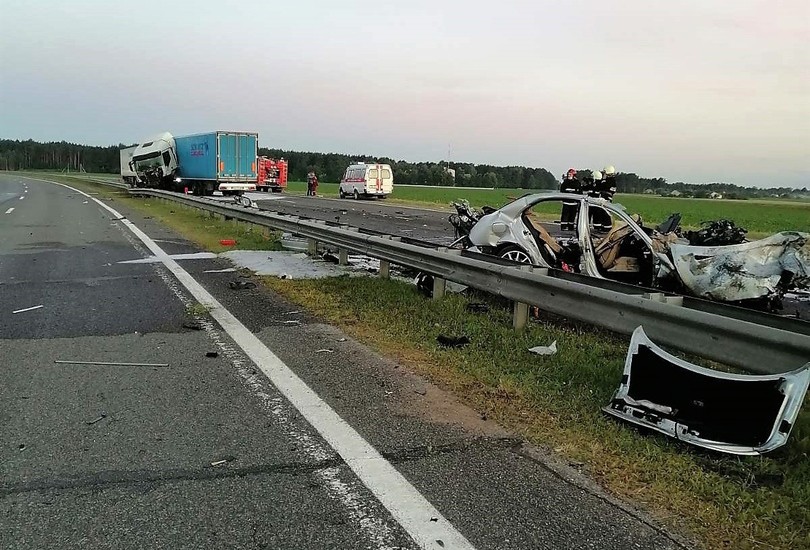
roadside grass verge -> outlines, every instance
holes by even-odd
[[[641,432],[604,416],[599,408],[606,405],[620,382],[628,338],[548,316],[520,333],[511,329],[510,311],[493,301],[490,313],[483,315],[466,312],[466,298],[452,294],[439,301],[426,300],[410,285],[392,280],[338,278],[313,281],[293,281],[263,278],[268,287],[317,314],[384,354],[391,356],[456,395],[482,413],[538,445],[550,449],[572,461],[581,462],[588,473],[615,494],[642,505],[666,523],[696,534],[710,548],[810,548],[810,458],[810,414],[804,410],[786,447],[766,457],[733,457],[704,452],[660,435]],[[444,350],[435,343],[439,334],[467,335],[473,343],[459,350]],[[530,346],[549,344],[556,339],[559,352],[551,357],[537,357],[527,351]]]
[[[147,217],[155,220],[169,227],[204,249],[217,253],[235,249],[250,250],[281,250],[280,232],[267,230],[260,227],[232,220],[226,221],[197,209],[151,197],[146,198],[129,196],[125,191],[82,180],[76,177],[64,177],[49,175],[48,179],[61,182],[86,192],[97,193],[97,197],[111,201],[110,205],[115,208],[115,204],[119,203],[132,208]],[[219,242],[224,239],[232,239],[236,241],[236,246],[224,245]]]

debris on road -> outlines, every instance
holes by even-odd
[[[107,417],[106,413],[101,413],[100,416],[93,420],[89,421],[86,422],[87,425],[92,425],[97,423]]]
[[[343,337],[339,339],[338,338],[337,342],[346,342],[347,340],[347,338]]]
[[[548,356],[556,354],[557,350],[557,343],[555,339],[549,346],[536,346],[531,348],[530,347],[528,351],[535,354],[543,356]]]
[[[760,455],[785,445],[810,385],[810,362],[793,371],[769,375],[749,375],[727,373],[698,366],[671,355],[654,344],[639,325],[632,336],[620,385],[609,404],[602,409],[605,413],[640,427],[651,429],[687,443],[715,451],[739,455]]]
[[[236,460],[236,456],[227,456],[223,458],[224,459],[214,461],[210,463],[212,467],[216,467],[224,465],[228,463]]]
[[[205,270],[204,273],[227,273],[234,272],[237,270],[234,268],[223,268],[225,269],[213,270]]]
[[[323,348],[325,349],[320,349],[315,352],[317,353],[334,353],[334,351],[335,350],[331,349]]]
[[[82,361],[64,360],[55,360],[54,363],[59,364],[93,365],[100,366],[120,366],[164,367],[168,367],[170,364],[162,363],[141,363],[119,362]]]
[[[30,311],[39,309],[44,307],[44,305],[36,305],[38,306],[34,306],[13,311],[12,310],[12,314],[16,314]]]
[[[457,336],[449,336],[441,334],[437,337],[437,342],[444,347],[459,348],[468,345],[470,342],[469,338],[465,335]]]
[[[19,444],[18,448],[20,452],[21,451],[25,450],[26,446],[25,444]]]
[[[206,357],[210,358],[214,358],[218,357],[218,352],[214,351],[208,351],[210,352],[206,352]]]
[[[326,250],[322,255],[321,257],[324,261],[335,264],[339,264],[339,258],[333,253],[329,250]]]
[[[256,284],[251,281],[232,281],[229,283],[229,287],[234,290],[251,289],[255,288]]]
[[[183,329],[184,328],[185,328],[193,330],[202,330],[203,328],[200,322],[194,321],[187,321],[182,324]]]
[[[490,311],[489,305],[485,303],[479,303],[471,302],[466,305],[466,311],[474,313],[486,313]]]
[[[294,315],[299,314],[302,312],[299,310],[293,310],[295,311],[291,311],[283,313],[282,315]]]
[[[236,240],[232,239],[222,239],[219,241],[221,245],[226,246],[234,246],[237,244]]]

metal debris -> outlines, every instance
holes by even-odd
[[[437,341],[442,347],[459,348],[468,345],[470,342],[469,338],[465,335],[457,336],[448,336],[441,334],[437,337]]]
[[[334,353],[334,351],[333,349],[329,349],[323,348],[325,349],[320,349],[315,352],[317,353]]]
[[[485,303],[468,303],[466,306],[466,311],[474,313],[485,313],[490,311],[489,305]]]
[[[216,351],[208,351],[210,352],[206,352],[206,357],[210,358],[214,358],[218,357],[218,352]]]
[[[106,413],[101,413],[100,416],[93,420],[89,421],[86,422],[87,425],[92,425],[102,420],[107,417]]]
[[[12,314],[16,314],[24,312],[26,312],[39,309],[44,307],[44,305],[36,305],[38,306],[34,306],[17,310],[13,311],[12,310]]]
[[[58,360],[57,360],[53,363],[60,364],[92,365],[103,366],[116,366],[149,367],[168,367],[170,364],[162,363],[142,363],[120,362],[111,362],[89,361]]]
[[[229,287],[234,290],[251,289],[256,288],[256,284],[251,281],[232,281],[229,283]]]

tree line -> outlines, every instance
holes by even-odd
[[[259,148],[259,155],[286,159],[289,164],[289,180],[304,181],[308,172],[314,170],[322,182],[339,182],[347,166],[355,162],[377,162],[391,164],[396,184],[439,185],[465,187],[540,189],[559,189],[560,178],[542,167],[502,166],[456,162],[415,162],[363,155],[293,151],[279,149]],[[119,173],[119,150],[129,145],[92,146],[66,142],[42,142],[0,139],[0,170],[65,170],[104,173]],[[619,193],[652,193],[669,196],[675,190],[685,196],[705,196],[712,191],[721,193],[727,198],[739,198],[769,196],[794,196],[808,193],[807,189],[777,188],[762,189],[753,187],[744,187],[728,183],[693,184],[679,182],[669,183],[663,178],[645,178],[631,172],[618,172],[616,179]]]

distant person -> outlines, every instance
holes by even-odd
[[[598,206],[591,205],[589,208],[591,222],[595,231],[608,232],[612,227],[612,218],[608,211]],[[606,179],[604,174],[600,171],[594,170],[592,173],[592,182],[587,195],[593,198],[606,199],[603,194]]]
[[[561,219],[561,230],[566,231],[573,231],[575,223],[576,216],[578,209],[578,201],[569,201],[563,200]],[[572,168],[564,175],[560,188],[561,193],[581,194],[582,190],[581,182],[577,178],[577,171]]]
[[[603,168],[603,178],[600,185],[598,187],[600,197],[611,202],[617,190],[616,181],[616,172],[614,166],[610,165]]]
[[[307,176],[307,196],[315,196],[317,188],[317,177],[314,171],[310,171]]]

